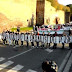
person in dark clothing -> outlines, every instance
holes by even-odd
[[[69,45],[69,49],[72,49],[72,32],[69,37],[69,41],[70,41]]]
[[[57,47],[57,43],[54,41],[53,49],[56,49]],[[54,33],[53,37],[57,36],[57,32],[55,32],[55,35]]]
[[[37,48],[39,48],[39,38],[40,36],[38,31],[36,35],[36,40]]]
[[[42,43],[41,47],[44,48],[44,42],[45,44],[44,40],[45,42],[44,37],[45,35],[43,31],[42,38]]]
[[[56,63],[52,61],[44,61],[42,64],[42,68],[43,72],[57,72],[57,70],[58,68]],[[53,68],[54,67],[56,68]]]
[[[17,31],[19,34],[20,30],[20,27],[17,27]]]
[[[51,47],[50,46],[50,33],[48,33],[47,38],[47,46]]]
[[[66,42],[66,34],[64,32],[62,35],[62,49],[64,49],[64,46]]]
[[[27,34],[27,42],[26,40],[27,44],[27,48],[29,46],[28,37],[29,34]]]
[[[31,46],[34,47],[34,35],[33,32],[30,36]]]

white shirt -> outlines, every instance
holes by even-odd
[[[23,41],[24,41],[24,34],[21,34],[20,36],[20,40]]]

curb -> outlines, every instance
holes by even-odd
[[[65,67],[63,72],[69,72],[72,62],[72,53]]]
[[[65,58],[60,66],[58,70],[58,72],[63,72],[64,69],[70,57],[72,50],[70,50],[67,54]]]

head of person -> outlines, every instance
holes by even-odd
[[[56,71],[57,67],[57,64],[53,61],[44,61],[42,64],[42,70],[45,72],[58,72]]]
[[[47,34],[50,35],[50,32]]]
[[[43,36],[45,34],[43,31]]]

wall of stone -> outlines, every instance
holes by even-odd
[[[64,11],[58,10],[57,12],[56,9],[53,7],[52,7],[50,2],[46,1],[45,2],[45,11],[44,16],[45,14],[44,19],[44,24],[56,24],[55,20],[57,16],[58,19],[59,17],[58,23],[60,24],[64,24],[64,22],[65,16],[64,18],[65,14]]]
[[[38,4],[40,6],[36,6],[37,4],[37,1],[39,0],[0,0],[0,13],[4,15],[9,19],[7,20],[5,20],[5,22],[3,26],[3,21],[2,23],[3,27],[5,25],[6,28],[6,24],[8,27],[10,24],[10,27],[18,26],[15,24],[21,23],[21,21],[24,27],[30,25],[32,24],[30,23],[35,24],[36,23],[36,14],[37,14],[38,10],[42,9],[43,8],[44,8],[43,11],[45,12],[42,12],[42,10],[40,11],[39,12],[39,16],[38,15],[37,18],[38,16],[39,18],[38,17],[37,19],[38,20],[37,23],[40,22],[40,23],[38,24],[42,23],[41,24],[43,23],[40,21],[40,16],[41,14],[42,18],[44,14],[44,18],[41,19],[42,20],[43,19],[44,19],[44,24],[48,24],[49,21],[49,24],[57,24],[55,23],[55,19],[56,17],[60,18],[59,23],[63,24],[65,19],[64,18],[64,12],[62,11],[56,11],[54,7],[51,6],[51,3],[45,0],[45,2],[45,4],[43,3],[38,2],[41,4]],[[38,9],[36,13],[36,9],[36,7]],[[46,7],[41,7],[44,5]],[[43,1],[44,1],[44,0],[41,0]],[[1,20],[0,22],[1,24]],[[8,21],[7,23],[6,21]]]
[[[36,13],[36,25],[43,25],[44,23],[44,12],[45,8],[44,10],[45,4],[45,0],[37,0]]]
[[[69,23],[70,21],[70,12],[65,12],[65,23]]]
[[[34,16],[35,20],[36,20],[36,0],[0,0],[0,13],[4,14],[7,18],[10,19],[11,21],[18,21],[19,20],[22,21],[24,26],[28,26],[28,23],[30,23],[31,19],[32,19],[32,16]],[[33,15],[32,14],[33,14]]]

